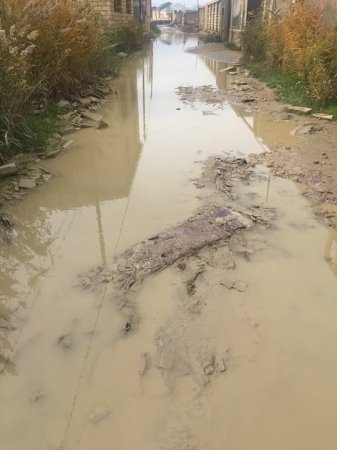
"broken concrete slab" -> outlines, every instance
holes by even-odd
[[[246,282],[240,280],[236,280],[234,283],[233,288],[240,292],[244,292],[247,289],[248,285]]]
[[[91,120],[95,122],[99,122],[103,120],[103,116],[99,114],[94,113],[87,111],[82,111],[81,113],[82,117],[86,118],[87,119]]]
[[[96,424],[100,422],[109,416],[111,412],[110,408],[106,405],[105,404],[101,404],[96,406],[92,412],[88,415],[88,419],[92,424]]]
[[[87,106],[91,104],[92,102],[91,98],[85,97],[87,98],[77,98],[76,100],[81,104],[84,106]]]
[[[224,279],[224,280],[220,282],[220,284],[228,289],[232,289],[234,285],[234,281],[229,279]]]
[[[290,113],[300,114],[303,115],[307,115],[311,113],[312,111],[312,109],[311,108],[296,106],[294,106],[290,105],[286,107],[286,111]]]
[[[108,124],[102,120],[101,120],[97,122],[96,129],[103,129],[108,127]]]
[[[220,284],[228,289],[234,289],[240,292],[244,292],[247,289],[248,285],[246,282],[239,280],[224,279],[224,280],[220,282]]]
[[[61,148],[66,149],[75,142],[74,141],[73,139],[69,139],[71,140],[67,140],[63,146],[63,147]]]
[[[315,113],[313,114],[312,115],[312,116],[321,120],[325,120],[332,121],[334,117],[333,115],[319,113]]]
[[[19,188],[30,189],[32,189],[36,187],[36,181],[33,179],[25,178],[21,178],[19,182]]]
[[[232,66],[229,66],[229,67],[222,69],[219,70],[219,72],[225,73],[233,71],[236,71],[236,67]]]
[[[15,163],[10,163],[0,166],[0,177],[5,177],[15,175],[18,173],[18,169]]]
[[[44,157],[45,159],[49,159],[54,158],[61,153],[63,149],[62,148],[59,148],[52,150],[45,154]]]

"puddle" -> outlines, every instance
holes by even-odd
[[[75,135],[75,146],[54,160],[43,162],[56,177],[14,207],[10,218],[16,227],[11,240],[0,252],[2,270],[0,312],[1,352],[13,361],[0,376],[0,399],[2,411],[0,422],[0,448],[4,450],[105,449],[110,448],[148,450],[166,449],[297,450],[335,449],[337,434],[334,420],[337,410],[335,370],[336,314],[336,236],[318,225],[309,206],[293,184],[274,178],[268,185],[268,177],[240,189],[241,201],[277,207],[276,228],[250,237],[264,244],[246,260],[238,257],[235,277],[249,283],[243,294],[219,285],[224,275],[217,263],[204,274],[197,293],[200,304],[186,308],[186,295],[178,270],[170,269],[146,281],[134,300],[140,319],[139,327],[132,335],[120,335],[125,322],[111,287],[94,292],[79,287],[78,275],[107,262],[127,248],[192,215],[200,204],[202,193],[192,182],[202,172],[199,162],[215,154],[242,155],[263,151],[265,146],[289,144],[298,138],[289,135],[292,124],[274,122],[266,116],[234,109],[227,105],[215,115],[204,115],[205,105],[183,106],[174,90],[181,85],[217,85],[217,65],[213,68],[197,55],[183,51],[196,45],[196,38],[166,32],[143,55],[130,61],[114,86],[117,92],[102,112],[109,128],[102,130],[85,130]],[[205,347],[230,352],[230,361],[226,371],[215,376],[207,387],[202,389],[191,375],[178,374],[174,381],[165,379],[154,361],[160,336],[192,352]],[[224,259],[220,250],[214,254],[214,262]],[[144,369],[143,353],[149,357]]]

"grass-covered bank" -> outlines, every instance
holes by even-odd
[[[5,162],[18,152],[29,152],[44,146],[47,138],[57,127],[57,116],[60,112],[53,106],[60,98],[73,99],[83,91],[84,87],[95,84],[104,77],[118,74],[120,60],[118,53],[131,51],[140,46],[143,35],[142,31],[136,24],[116,31],[108,30],[88,3],[69,0],[2,0],[0,9],[0,161]]]
[[[308,7],[302,4],[296,4],[292,11],[283,16],[275,15],[270,18],[259,15],[249,22],[242,34],[242,47],[246,58],[253,73],[270,86],[277,89],[284,100],[299,106],[311,106],[314,110],[333,114],[337,113],[337,20],[334,25],[325,23],[318,9]]]
[[[337,119],[337,101],[333,100],[326,102],[322,102],[312,97],[302,80],[295,74],[290,74],[279,69],[273,69],[267,66],[262,62],[255,62],[251,63],[248,63],[247,66],[253,75],[268,86],[276,90],[282,100],[295,106],[311,107],[314,112],[332,115]]]

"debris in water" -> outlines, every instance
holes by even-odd
[[[67,350],[69,350],[72,346],[72,339],[70,333],[66,333],[68,334],[63,335],[60,337],[59,337],[58,341],[57,341],[60,346]]]
[[[129,322],[128,320],[125,324],[125,325],[122,330],[122,333],[125,334],[129,333],[130,332],[132,328],[130,320]]]
[[[10,163],[8,164],[7,164],[0,166],[0,177],[5,177],[17,174],[18,170],[18,169],[15,163]]]
[[[36,187],[36,181],[32,179],[25,178],[21,178],[19,182],[19,187],[21,188],[28,189],[32,189]]]
[[[244,292],[247,289],[248,285],[246,282],[239,280],[234,280],[226,279],[219,283],[228,289],[234,289],[240,292]]]
[[[44,398],[46,394],[45,393],[44,391],[38,391],[31,395],[30,400],[31,403],[36,403]]]

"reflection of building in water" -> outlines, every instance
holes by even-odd
[[[290,145],[298,141],[298,136],[292,136],[290,133],[293,128],[293,124],[285,122],[279,122],[274,120],[270,115],[244,109],[245,108],[232,105],[232,108],[238,116],[242,118],[247,125],[253,132],[257,139],[264,145],[270,148],[276,145]]]
[[[149,103],[151,99],[152,71],[152,46],[146,50],[144,57],[135,58],[130,61],[122,72],[119,78],[112,83],[114,93],[104,111],[104,119],[110,127],[100,131],[89,129],[83,130],[75,135],[77,149],[70,150],[53,163],[62,174],[62,180],[59,184],[58,189],[51,190],[50,195],[43,199],[44,203],[40,205],[50,209],[74,209],[100,202],[127,197],[129,193],[146,134],[147,117],[143,117],[149,112]]]
[[[324,256],[330,267],[335,275],[337,276],[337,230],[330,229],[328,232],[328,235],[325,248],[324,251]]]
[[[226,75],[222,72],[219,71],[228,66],[226,63],[210,58],[201,57],[202,60],[215,76],[216,80],[217,87],[220,89],[229,89],[233,80],[233,79],[230,75]]]
[[[42,187],[36,194],[29,197],[19,208],[19,215],[13,217],[13,222],[18,224],[16,238],[13,243],[0,249],[0,262],[3,269],[0,279],[1,295],[4,299],[15,297],[21,293],[27,297],[33,288],[30,282],[36,284],[40,276],[44,275],[54,263],[54,254],[56,243],[61,241],[71,229],[76,218],[83,212],[85,216],[94,218],[98,235],[97,242],[103,265],[106,261],[101,204],[117,199],[128,197],[146,135],[149,110],[152,92],[152,46],[145,51],[144,57],[134,58],[130,61],[112,86],[117,95],[111,96],[111,102],[106,105],[104,111],[104,120],[109,124],[108,128],[101,130],[92,128],[79,131],[75,136],[75,145],[54,160],[45,161],[45,166],[54,173],[60,173],[60,177],[55,177],[51,185]]]
[[[183,43],[184,44],[186,43],[188,39],[188,35],[180,32],[178,32],[174,29],[166,31],[162,31],[160,36],[159,39],[160,42],[166,45],[170,45],[175,44],[175,45]]]

